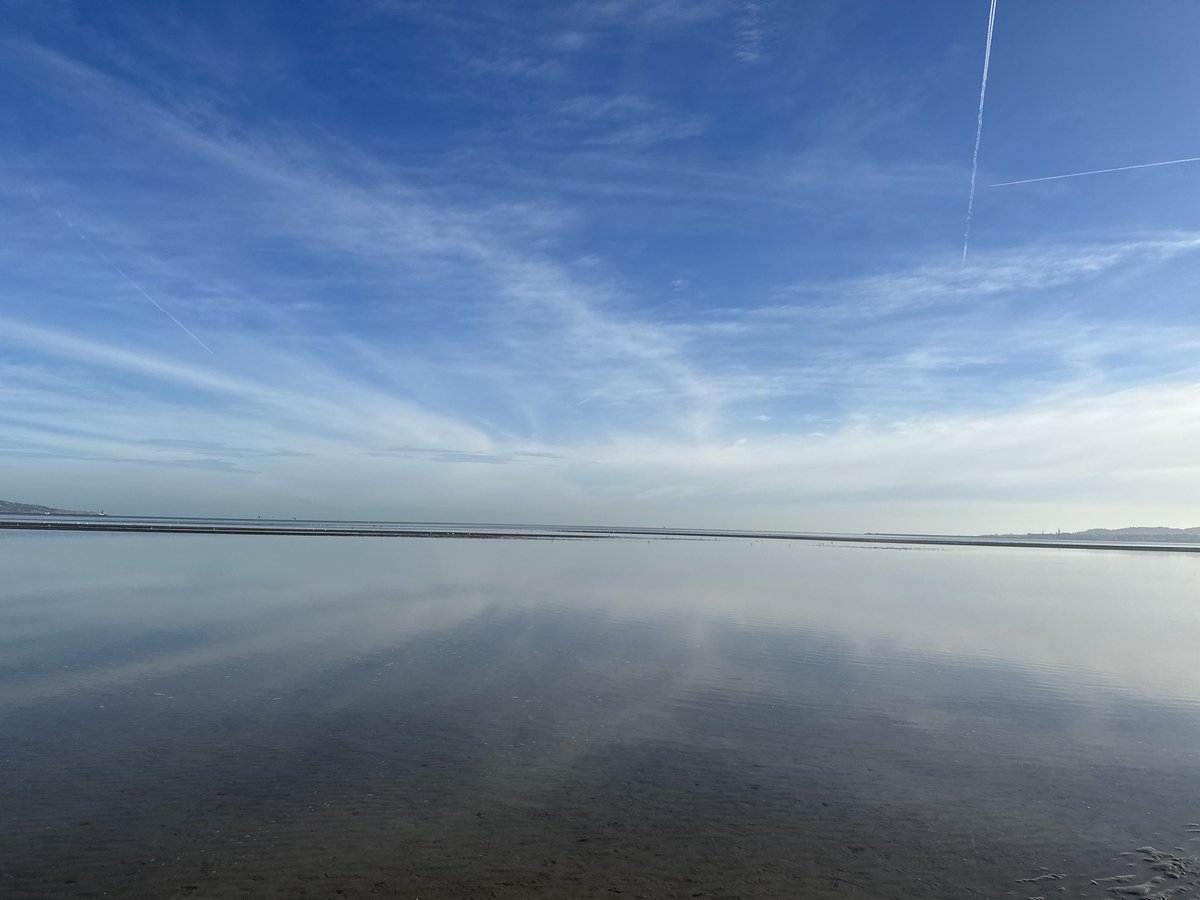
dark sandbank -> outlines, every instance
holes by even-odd
[[[95,516],[62,516],[45,517],[0,515],[0,529],[36,531],[186,534],[331,536],[537,540],[554,539],[657,538],[728,539],[873,544],[1073,549],[1163,552],[1200,552],[1200,543],[1103,540],[1090,540],[1066,536],[958,536],[954,535],[813,533],[674,528],[413,523],[219,519]]]

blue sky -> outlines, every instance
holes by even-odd
[[[920,3],[759,0],[613,0],[501,3],[410,0],[262,3],[33,2],[0,6],[0,497],[124,512],[693,525],[848,530],[1017,531],[1127,524],[1197,525],[1200,382],[1200,163],[1003,187],[993,183],[1200,155],[1193,100],[1200,91],[1200,6],[1189,0],[998,0],[970,253],[961,254],[988,10],[987,0]]]

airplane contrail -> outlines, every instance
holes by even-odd
[[[119,275],[131,286],[208,353],[213,354],[211,348],[206,344],[164,307],[139,284],[93,243],[85,234],[80,231],[57,209],[50,207],[65,227],[78,237],[82,241],[102,260]],[[40,196],[31,189],[27,189],[31,196],[40,203],[45,205]]]
[[[211,355],[212,351],[206,344],[165,308],[139,284],[97,247],[83,234],[76,232],[78,236],[88,244],[96,254],[116,272],[132,287],[182,330],[194,341]]]
[[[1196,162],[1200,162],[1200,157],[1195,157],[1124,166],[1095,170],[1033,178],[993,184],[988,187],[999,187],[1025,184],[1116,172]]]
[[[972,171],[963,242],[962,263],[965,264],[968,251],[978,168],[978,160],[983,126],[984,108],[991,54],[997,0],[991,0],[988,23],[983,70],[977,120],[977,129],[972,160]]]

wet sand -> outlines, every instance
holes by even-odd
[[[1096,889],[1091,879],[1127,874],[1128,829],[1150,808],[1159,818],[1184,811],[1183,782],[1159,775],[1157,789],[1146,792],[1144,777],[1117,771],[1075,773],[1066,766],[1013,765],[998,755],[905,732],[883,722],[841,723],[835,710],[812,716],[778,702],[734,709],[726,698],[694,698],[698,707],[675,723],[672,734],[647,742],[627,720],[629,702],[592,732],[623,729],[622,738],[575,752],[560,732],[582,721],[578,710],[555,718],[555,728],[493,728],[483,707],[498,698],[441,691],[435,708],[381,689],[373,702],[345,674],[336,684],[353,698],[339,710],[332,696],[269,698],[238,712],[188,711],[186,724],[112,698],[94,714],[75,709],[59,745],[26,746],[53,764],[18,758],[19,784],[6,788],[0,894],[6,897],[349,897],[492,898],[547,897],[728,898],[770,897],[939,898],[1037,896],[1099,897],[1149,881],[1152,871]],[[531,691],[529,682],[504,676],[503,690]],[[114,727],[131,735],[121,747],[103,732]],[[1046,809],[1042,796],[1060,797],[1062,808]]]
[[[7,897],[725,897],[905,898],[1165,896],[1196,881],[1197,710],[1054,667],[1008,662],[1000,635],[983,655],[916,652],[850,631],[804,626],[769,604],[775,595],[803,608],[847,578],[880,568],[871,590],[911,580],[929,591],[928,625],[947,615],[935,602],[962,589],[949,579],[951,554],[864,554],[841,548],[692,544],[527,544],[196,540],[114,536],[10,543],[0,611],[0,750],[5,776],[0,816],[0,896]],[[1016,592],[1029,569],[1008,553],[978,556],[979,587],[1003,579]],[[1126,582],[1140,589],[1169,557],[1133,559]],[[705,607],[703,591],[746,592],[734,607]],[[1153,666],[1177,630],[1165,630],[1157,647],[1129,646]],[[750,576],[767,565],[785,576],[749,593]],[[1129,627],[1081,618],[1094,638]],[[1074,570],[1046,560],[1043,586]],[[1119,565],[1102,582],[1122,591]]]

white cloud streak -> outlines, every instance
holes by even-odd
[[[1048,290],[1088,281],[1127,266],[1159,263],[1200,252],[1200,232],[1178,232],[1101,242],[1014,248],[990,252],[969,266],[923,265],[833,282],[796,284],[780,291],[784,297],[791,295],[805,302],[781,308],[796,313],[856,318],[905,312],[975,299]]]
[[[988,22],[982,78],[978,109],[977,124],[973,153],[969,195],[963,239],[962,262],[965,266],[968,252],[977,180],[979,153],[982,135],[984,116],[985,101],[992,46],[997,0],[991,0]]]
[[[1200,162],[1200,157],[1178,159],[1093,170],[996,183],[989,187],[1002,187],[1052,181],[1104,174],[1190,163]]]

